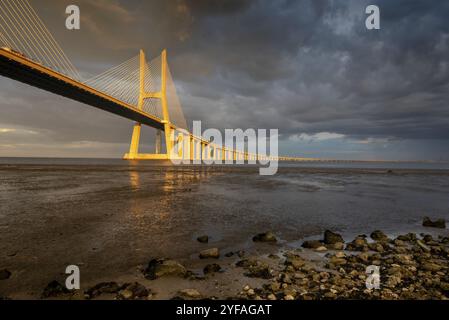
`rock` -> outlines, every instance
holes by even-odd
[[[120,286],[115,282],[102,282],[87,290],[86,293],[87,294],[89,299],[94,298],[102,294],[113,294],[117,293],[120,289]]]
[[[449,292],[449,283],[443,282],[442,282],[439,284],[441,289],[446,292]]]
[[[160,277],[167,276],[175,276],[184,277],[188,274],[186,268],[176,261],[174,260],[156,259],[152,259],[149,263],[147,267],[144,271],[144,275],[146,279],[153,280]]]
[[[245,276],[250,277],[256,278],[269,279],[273,278],[272,272],[268,265],[264,263],[258,261],[257,265],[253,265],[247,268],[248,272],[245,273]]]
[[[277,300],[276,296],[273,294],[269,294],[267,297],[268,300]]]
[[[225,257],[232,257],[234,254],[234,252],[229,252],[225,254]]]
[[[337,250],[343,250],[344,248],[344,243],[342,242],[336,242],[336,243],[328,245],[326,246],[330,249]]]
[[[336,258],[345,258],[346,257],[345,253],[340,251],[339,253],[338,251],[335,255]]]
[[[442,228],[446,228],[445,221],[444,219],[438,219],[434,221],[433,221],[428,217],[424,217],[422,225],[425,227]]]
[[[396,238],[393,242],[394,244],[395,245],[399,247],[403,247],[407,245],[406,244],[404,241],[397,239]]]
[[[330,299],[336,299],[337,297],[337,295],[335,293],[331,292],[326,292],[324,295],[325,298]]]
[[[317,248],[316,247],[315,251],[320,252],[327,251],[327,248],[325,246],[321,246]]]
[[[398,275],[391,275],[393,276],[389,276],[385,284],[385,286],[391,288],[395,288],[402,282],[402,278]]]
[[[410,255],[406,255],[406,254],[404,255],[397,255],[394,257],[396,261],[397,261],[399,265],[413,265],[414,263],[413,257]]]
[[[180,297],[184,299],[191,300],[201,299],[202,297],[201,293],[198,290],[194,289],[183,289],[178,292],[179,297]]]
[[[322,246],[323,245],[321,241],[315,240],[312,240],[308,241],[304,241],[302,245],[302,247],[311,249],[315,249]]]
[[[237,252],[237,255],[239,258],[243,258],[245,255],[245,251],[244,250],[240,250]]]
[[[344,241],[341,235],[337,233],[335,233],[329,230],[326,230],[324,233],[324,243],[327,244],[344,243]]]
[[[436,272],[441,270],[443,268],[439,265],[431,262],[426,262],[421,265],[421,268],[427,271]]]
[[[287,284],[292,284],[292,280],[288,273],[282,273],[279,275],[279,279],[282,283]]]
[[[199,236],[197,239],[198,242],[203,243],[208,243],[209,237],[206,235],[201,235],[203,236]]]
[[[255,242],[277,242],[277,240],[275,236],[272,232],[268,231],[270,232],[263,233],[257,234],[259,235],[254,236],[252,240]]]
[[[448,244],[449,242],[449,237],[444,237],[441,239],[441,243],[446,244]]]
[[[286,266],[291,265],[294,269],[298,270],[299,269],[305,265],[305,262],[301,257],[297,256],[290,256],[286,259],[285,264]]]
[[[356,237],[353,241],[353,243],[357,246],[363,246],[367,245],[366,235],[365,237],[365,235],[360,235]]]
[[[50,298],[58,297],[59,296],[69,294],[70,292],[65,286],[61,285],[58,281],[54,280],[55,281],[50,282],[45,288],[41,296],[43,299]]]
[[[343,265],[347,264],[347,260],[344,258],[339,258],[335,256],[334,256],[330,258],[329,262],[336,266]]]
[[[281,286],[280,287],[280,283],[278,282],[273,282],[273,284],[272,282],[270,286],[269,284],[269,290],[273,291],[274,292],[279,291]]]
[[[369,253],[365,252],[360,253],[357,257],[358,259],[364,263],[369,263],[371,257]]]
[[[366,239],[366,236],[362,235],[359,235],[350,243],[346,246],[346,250],[353,251],[366,251],[368,248],[368,243]]]
[[[385,250],[383,246],[379,243],[377,242],[373,242],[375,243],[370,243],[368,244],[368,248],[373,251],[382,252],[386,251]]]
[[[370,236],[373,240],[378,241],[387,241],[388,239],[387,235],[381,231],[380,230],[376,230],[372,232]]]
[[[416,242],[419,247],[426,252],[430,252],[432,250],[420,240],[417,240]]]
[[[209,248],[211,249],[207,249],[200,252],[199,256],[201,259],[205,259],[210,258],[218,259],[220,255],[219,250],[218,248]]]
[[[205,266],[203,270],[204,274],[208,274],[218,272],[221,270],[221,266],[217,264],[213,263],[215,264],[209,264]]]
[[[11,274],[11,272],[10,271],[6,269],[2,269],[1,271],[0,269],[0,280],[6,280],[10,278]]]
[[[405,235],[399,235],[396,239],[403,241],[415,241],[417,238],[416,234],[412,233],[409,233]]]
[[[255,266],[259,263],[256,259],[250,258],[246,259],[239,260],[236,264],[236,266],[239,267],[247,268],[251,266]]]
[[[123,297],[125,299],[145,299],[149,296],[150,292],[147,288],[139,283],[135,282],[134,283],[126,285],[124,290],[119,292],[119,297]],[[129,297],[129,293],[131,293],[131,297]]]
[[[131,300],[133,298],[133,294],[132,291],[126,289],[121,291],[120,290],[119,296],[118,294],[119,299],[127,300]]]
[[[288,294],[289,295],[285,295],[284,298],[286,300],[294,300],[295,299],[292,295]]]

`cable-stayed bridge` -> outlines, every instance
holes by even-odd
[[[124,159],[169,159],[178,158],[194,160],[202,159],[239,160],[294,160],[293,158],[279,157],[270,157],[235,149],[213,143],[190,133],[181,106],[167,61],[167,54],[165,50],[157,57],[148,62],[142,49],[136,56],[90,79],[83,79],[36,12],[27,0],[0,0],[0,74],[10,78],[30,85],[101,109],[135,121],[129,152],[124,155]],[[158,129],[155,154],[139,154],[141,124]],[[161,133],[165,136],[165,151],[162,152]]]

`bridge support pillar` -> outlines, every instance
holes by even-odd
[[[141,124],[139,123],[135,123],[133,130],[132,136],[129,153],[125,155],[125,159],[127,159],[132,160],[137,158],[139,153],[139,145],[141,129]]]

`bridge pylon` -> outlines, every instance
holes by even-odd
[[[141,123],[136,122],[134,125],[129,152],[125,154],[123,158],[126,160],[169,160],[172,153],[172,134],[173,130],[170,121],[167,100],[167,54],[165,48],[161,55],[161,87],[159,92],[146,92],[145,87],[145,78],[146,60],[144,51],[140,49],[140,67],[139,78],[140,84],[138,105],[138,109],[142,110],[145,99],[160,99],[161,102],[163,119],[163,130],[165,134],[166,148],[166,153],[161,153],[161,131],[157,128],[155,151],[153,154],[139,153],[139,147],[141,131]]]

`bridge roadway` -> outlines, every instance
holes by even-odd
[[[0,75],[4,76],[71,99],[138,122],[160,130],[164,130],[164,126],[162,119],[138,109],[138,108],[98,91],[93,88],[33,61],[19,54],[4,48],[0,48]]]

